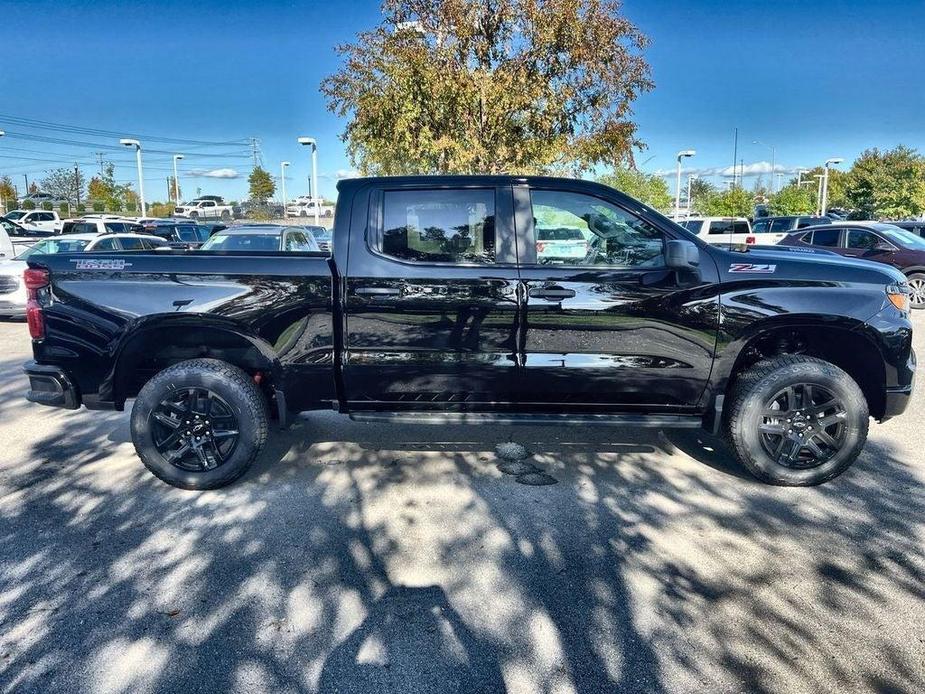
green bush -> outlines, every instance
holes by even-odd
[[[42,209],[46,211],[51,211],[53,210],[53,206],[51,202],[46,201],[42,203]]]
[[[121,212],[122,210],[122,204],[116,201],[113,201],[110,205],[110,211],[113,212]]]
[[[78,214],[82,214],[86,212],[86,205],[82,204],[78,204],[76,210]]]
[[[63,216],[69,214],[69,206],[67,203],[63,203],[59,205],[59,214]]]
[[[103,212],[105,209],[105,203],[98,201],[94,201],[92,204],[92,208],[94,212]]]
[[[32,200],[28,200],[23,203],[22,208],[26,210],[34,210],[35,208],[35,204]]]
[[[125,211],[128,212],[132,213],[136,212],[138,208],[137,204],[132,202],[127,202],[124,206]]]

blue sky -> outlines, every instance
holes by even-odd
[[[9,173],[19,187],[26,172],[33,181],[46,169],[76,161],[92,174],[99,144],[115,146],[117,138],[28,127],[2,119],[11,116],[122,133],[201,141],[243,141],[227,147],[201,147],[178,143],[144,143],[146,198],[164,200],[171,151],[184,152],[180,179],[186,198],[200,191],[242,198],[251,164],[244,139],[258,137],[265,167],[277,176],[281,160],[293,162],[286,179],[289,196],[307,193],[308,151],[295,143],[299,134],[317,138],[321,194],[333,195],[336,178],[351,169],[338,136],[345,124],[326,111],[317,85],[339,65],[333,47],[379,21],[378,2],[250,2],[195,0],[159,2],[17,2],[4,5],[0,27],[0,91],[0,127],[9,134],[0,140],[0,174]],[[732,165],[733,128],[739,127],[739,156],[750,170],[768,169],[770,150],[750,143],[756,139],[776,146],[776,164],[788,168],[817,165],[832,155],[850,160],[867,147],[890,147],[902,143],[925,150],[925,88],[921,77],[925,69],[925,2],[815,1],[778,0],[774,2],[626,0],[625,12],[653,42],[646,52],[657,87],[636,103],[635,116],[647,148],[636,160],[647,171],[671,171],[677,150],[694,147],[698,153],[688,166],[708,173]],[[135,181],[132,153],[115,149],[104,155],[118,164],[117,179]],[[216,178],[190,173],[236,170],[240,178]],[[81,142],[74,146],[35,137]]]

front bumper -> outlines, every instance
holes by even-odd
[[[30,379],[30,388],[26,395],[27,400],[34,403],[67,409],[78,409],[81,404],[80,395],[67,373],[55,366],[42,365],[30,360],[24,366],[24,371]]]

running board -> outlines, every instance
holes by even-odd
[[[362,411],[348,414],[352,421],[368,423],[432,424],[440,425],[461,424],[512,425],[518,424],[533,425],[565,424],[576,425],[627,426],[649,428],[701,428],[703,423],[701,416],[681,415],[584,414],[546,414],[528,413],[522,414],[500,413],[444,412],[394,412]]]

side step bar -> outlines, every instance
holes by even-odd
[[[372,423],[429,424],[443,425],[460,424],[512,425],[518,424],[533,425],[585,425],[626,426],[650,428],[700,428],[703,422],[701,416],[682,415],[583,414],[497,413],[445,412],[394,412],[362,411],[349,414],[350,419],[357,422]]]

